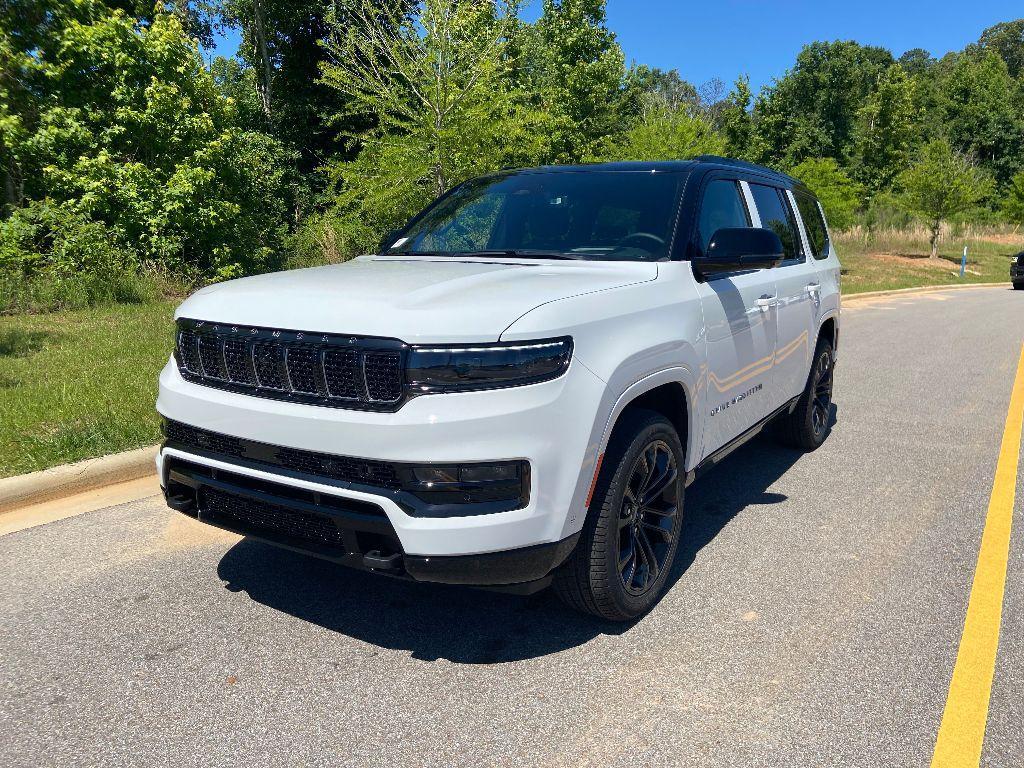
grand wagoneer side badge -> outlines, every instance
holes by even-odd
[[[719,405],[712,409],[710,415],[714,416],[726,409],[739,402],[762,390],[764,384],[758,384],[728,401]]]

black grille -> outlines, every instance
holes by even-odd
[[[228,457],[246,459],[273,469],[284,469],[313,476],[392,490],[402,487],[393,463],[327,454],[277,446],[238,438],[190,426],[177,421],[167,420],[164,426],[165,437],[170,442],[188,451],[210,452]]]
[[[193,382],[261,397],[292,400],[336,407],[375,410],[394,410],[402,403],[405,393],[405,345],[398,340],[340,336],[328,334],[221,325],[184,319],[179,321],[177,360],[183,377]]]
[[[223,519],[234,527],[272,533],[341,548],[344,544],[342,532],[330,517],[298,511],[276,504],[252,498],[246,498],[208,487],[203,488],[201,506],[206,513]]]

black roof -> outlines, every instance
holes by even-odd
[[[505,170],[525,173],[534,172],[601,172],[666,173],[692,171],[702,167],[742,169],[783,180],[792,184],[801,184],[798,180],[782,172],[763,166],[741,160],[710,155],[702,155],[690,160],[666,161],[628,161],[567,165],[554,165],[517,169],[510,168]]]

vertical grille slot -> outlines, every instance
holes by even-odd
[[[363,389],[359,366],[359,355],[356,349],[347,348],[340,349],[326,349],[323,354],[323,366],[328,394],[332,397],[356,400],[362,396]]]
[[[182,367],[193,374],[202,375],[202,368],[199,360],[198,345],[198,338],[194,333],[187,331],[183,331],[178,334],[178,343],[179,361]]]
[[[364,373],[368,396],[371,401],[384,402],[394,402],[400,399],[403,393],[401,355],[396,352],[368,352],[364,358]]]
[[[288,375],[292,391],[308,394],[318,394],[320,390],[318,383],[320,378],[320,371],[319,350],[313,347],[292,346],[287,349],[286,362]]]
[[[198,350],[204,376],[226,381],[227,375],[224,360],[222,341],[217,337],[203,335],[199,337]]]
[[[267,388],[284,391],[288,389],[284,364],[284,348],[277,344],[269,343],[258,343],[253,346],[253,359],[258,385]]]
[[[250,347],[244,340],[229,338],[224,341],[224,359],[228,375],[231,381],[251,385],[256,383]]]

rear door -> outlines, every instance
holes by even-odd
[[[775,315],[772,309],[776,299],[773,269],[716,274],[696,283],[703,310],[707,356],[707,393],[702,458],[708,456],[768,415],[772,409],[772,364],[776,343]],[[720,228],[752,226],[751,203],[744,184],[729,176],[714,172],[704,179],[698,210],[693,259],[698,268],[712,235]]]
[[[773,384],[778,406],[801,393],[806,385],[820,313],[820,282],[814,260],[810,255],[796,212],[796,202],[789,191],[771,185],[751,182],[750,189],[759,217],[759,226],[775,231],[784,245],[784,262],[774,271],[778,302],[775,310],[777,319],[777,340]]]

